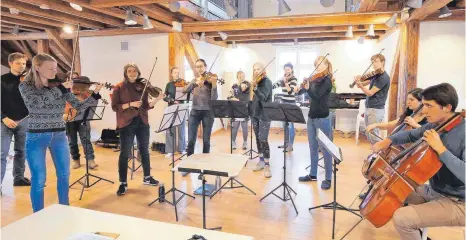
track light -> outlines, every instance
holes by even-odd
[[[236,41],[233,41],[232,46],[233,49],[236,49],[237,47]]]
[[[205,41],[206,40],[205,36],[205,32],[202,32],[200,35],[199,40],[201,41]]]
[[[285,1],[286,0],[278,0],[279,6],[278,11],[278,15],[282,15],[286,13],[291,11],[291,9]]]
[[[348,26],[348,28],[345,34],[345,37],[349,38],[353,38],[353,26]]]
[[[387,27],[392,28],[396,26],[396,22],[398,15],[398,13],[396,13],[386,21],[385,24]]]
[[[143,29],[146,30],[154,28],[150,20],[149,21],[149,16],[148,18],[147,14],[145,14],[143,15],[144,19],[143,24]]]
[[[40,8],[41,9],[47,10],[50,9],[50,6],[47,4],[42,4],[39,6]]]
[[[374,26],[372,23],[369,27],[369,28],[366,35],[369,36],[375,36]]]
[[[320,3],[322,6],[327,8],[333,6],[335,1],[336,0],[320,0]]]
[[[360,44],[364,44],[364,37],[363,36],[359,37],[360,38],[356,41]]]
[[[172,30],[174,30],[180,32],[182,31],[182,25],[181,23],[176,21],[172,21]]]
[[[73,30],[71,26],[67,25],[66,24],[63,28],[63,30],[64,32],[69,34],[73,33]]]
[[[299,41],[298,38],[295,38],[294,40],[294,44],[295,46],[299,45]]]
[[[422,6],[422,2],[424,1],[420,0],[408,0],[407,2],[407,6],[411,7],[412,8],[421,8]]]
[[[70,2],[69,5],[74,9],[78,11],[82,11],[83,10],[81,6],[77,4],[73,3]]]
[[[224,0],[226,11],[226,12],[229,17],[233,17],[237,15],[237,10],[230,1],[231,0]]]
[[[223,41],[225,41],[228,37],[228,35],[226,33],[222,32],[218,32],[218,33]]]
[[[137,24],[137,21],[136,21],[133,13],[131,8],[129,8],[125,11],[127,11],[127,16],[125,22],[126,25],[133,25]]]
[[[180,10],[180,6],[181,7],[179,2],[173,2],[169,4],[169,8],[171,12],[178,12]]]
[[[19,33],[20,27],[19,25],[15,25],[11,31],[11,34],[16,35],[20,34]]]
[[[445,6],[441,8],[440,11],[439,18],[444,18],[448,17],[452,15],[452,13],[448,7],[446,6]]]
[[[10,13],[15,15],[19,14],[20,10],[19,12],[19,9],[15,8],[9,8]]]

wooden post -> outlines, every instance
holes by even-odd
[[[170,33],[169,36],[169,70],[173,67],[177,67],[180,71],[180,77],[184,79],[184,71],[185,49],[182,41],[178,33]],[[190,81],[192,79],[190,79],[186,81]]]
[[[44,53],[48,54],[50,53],[49,46],[49,40],[38,40],[37,43],[37,47],[38,53]]]

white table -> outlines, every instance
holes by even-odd
[[[202,235],[207,239],[238,240],[250,240],[254,239],[251,237],[185,226],[154,221],[125,216],[56,204],[48,207],[38,212],[6,226],[1,229],[1,236],[3,240],[27,240],[31,239],[44,240],[65,240],[69,237],[79,233],[102,232],[117,233],[121,235],[116,240],[132,240],[157,239],[186,240],[190,238],[195,234]]]

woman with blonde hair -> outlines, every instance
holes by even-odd
[[[317,129],[320,129],[329,139],[333,140],[333,136],[329,114],[329,96],[332,89],[332,65],[327,58],[320,56],[315,60],[314,65],[316,68],[315,74],[303,82],[300,94],[307,93],[312,101],[308,115],[307,130],[310,152],[311,167],[309,175],[304,176],[299,178],[299,181],[307,182],[308,181],[317,181],[318,155]],[[325,190],[330,189],[331,185],[332,172],[333,168],[331,155],[326,150],[322,150],[323,154],[325,167],[325,180],[322,181],[321,188]]]
[[[227,98],[230,100],[234,100],[243,102],[248,103],[250,94],[250,83],[245,80],[245,75],[243,71],[237,71],[237,83],[233,84],[230,97]],[[236,148],[236,138],[238,133],[239,127],[241,124],[243,135],[243,140],[242,149],[245,150],[247,149],[248,125],[248,118],[243,119],[236,119],[232,123],[232,147],[234,151]]]
[[[45,54],[38,54],[32,60],[32,67],[22,83],[18,86],[29,113],[28,131],[26,135],[26,156],[31,172],[31,188],[30,195],[34,213],[44,208],[44,189],[46,178],[46,150],[49,148],[55,166],[57,178],[57,187],[59,203],[65,205],[69,205],[68,195],[69,191],[70,154],[67,137],[65,131],[65,122],[62,117],[64,113],[66,102],[68,102],[77,110],[86,108],[96,104],[97,100],[101,98],[98,92],[103,88],[101,84],[97,85],[91,96],[81,102],[70,91],[73,85],[72,81],[67,81],[59,84],[55,87],[48,81],[51,79],[57,79],[57,62],[52,56]]]

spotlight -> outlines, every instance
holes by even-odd
[[[440,11],[439,18],[444,18],[448,17],[452,15],[452,13],[448,7],[446,6],[445,6],[441,8]]]
[[[369,27],[369,28],[366,35],[369,36],[375,36],[374,27],[374,26],[372,23]]]
[[[131,8],[128,8],[127,11],[127,16],[125,22],[126,25],[133,25],[137,24],[137,21],[136,21],[133,13]]]
[[[228,16],[231,17],[235,17],[233,16],[237,15],[237,10],[230,1],[231,0],[224,0],[226,11]]]
[[[278,0],[279,6],[278,11],[278,15],[282,15],[286,13],[291,11],[291,9],[285,1],[286,0]]]
[[[359,37],[360,38],[356,41],[360,44],[364,44],[364,37],[363,36]]]
[[[74,9],[78,11],[82,11],[83,10],[81,6],[77,4],[73,3],[69,3],[70,6]]]
[[[353,38],[353,26],[348,26],[348,28],[345,34],[345,37],[349,38]]]
[[[143,29],[146,30],[154,28],[152,24],[147,15],[148,14],[144,14]]]
[[[169,8],[171,12],[178,12],[180,10],[180,6],[181,7],[179,2],[173,2],[169,4]]]
[[[70,34],[74,31],[73,30],[71,26],[67,25],[66,24],[63,28],[64,32]]]
[[[396,22],[398,15],[396,12],[395,14],[386,21],[385,24],[387,27],[392,28],[396,26]]]
[[[223,41],[225,41],[228,37],[228,35],[226,33],[222,32],[218,32],[218,33]]]

